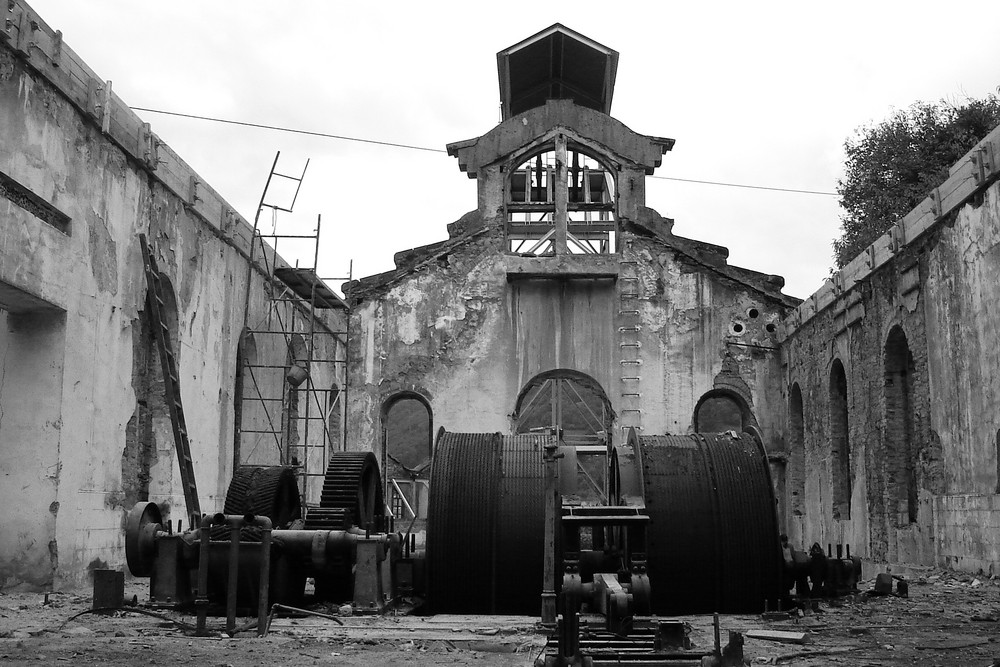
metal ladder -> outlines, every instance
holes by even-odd
[[[639,304],[641,297],[641,283],[638,273],[638,258],[627,241],[622,249],[619,262],[620,270],[617,286],[619,300],[617,337],[619,350],[619,373],[620,409],[619,422],[623,435],[631,428],[642,431],[642,418],[640,384],[642,360],[640,351],[641,345],[639,334],[641,330]]]
[[[160,274],[151,249],[143,233],[139,237],[148,289],[147,302],[149,308],[152,333],[156,342],[161,364],[167,404],[170,417],[186,506],[193,526],[197,526],[201,516],[201,512],[193,463],[180,393],[177,361],[172,349],[168,326],[163,320],[162,309],[165,303],[162,292]]]

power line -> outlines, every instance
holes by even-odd
[[[808,194],[831,196],[839,196],[838,193],[832,192],[806,190],[752,185],[710,181],[651,175],[650,178],[700,184],[705,184],[740,188]]]
[[[286,127],[255,123],[161,110],[132,106],[131,110],[234,125],[262,129],[266,129],[326,138],[430,152],[446,153],[445,150],[427,147],[325,133]],[[651,175],[650,178],[681,182],[760,190],[796,193],[829,196],[838,196],[837,192],[828,192],[752,185]]]
[[[129,107],[133,110],[208,121],[264,129],[268,129],[286,132],[350,141],[416,150],[445,153],[446,150],[390,142],[366,139],[284,127],[218,118],[160,110],[138,107]]]

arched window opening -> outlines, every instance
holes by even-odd
[[[237,346],[237,360],[234,388],[234,467],[247,463],[247,459],[253,456],[255,446],[260,442],[257,425],[259,421],[259,412],[253,399],[258,395],[257,382],[253,369],[257,364],[257,350],[256,341],[252,333],[244,331]]]
[[[829,388],[831,458],[831,475],[833,506],[833,515],[834,519],[849,520],[851,511],[852,478],[849,433],[847,377],[842,363],[839,359],[834,361],[831,370]]]
[[[885,346],[884,387],[885,419],[885,458],[888,476],[887,484],[896,517],[896,523],[901,526],[916,522],[918,509],[916,470],[916,459],[912,407],[912,389],[914,362],[905,334],[900,326],[895,326],[890,331]]]
[[[799,516],[804,515],[805,475],[805,442],[803,404],[802,395],[799,385],[795,382],[790,390],[789,399],[789,427],[788,450],[789,464],[788,487],[790,509],[794,515]]]
[[[541,373],[528,381],[519,394],[513,416],[515,434],[544,433],[553,428],[561,435],[561,443],[574,449],[564,452],[568,463],[576,469],[576,479],[564,479],[561,483],[570,494],[584,500],[607,502],[610,492],[609,463],[607,459],[607,444],[610,440],[612,424],[615,416],[605,392],[599,382],[587,375],[567,368]]]
[[[561,137],[531,156],[510,172],[506,192],[508,250],[513,253],[536,256],[563,254],[609,254],[615,252],[616,237],[614,172],[582,148]]]
[[[699,433],[720,433],[730,431],[740,433],[746,430],[749,423],[747,410],[742,399],[727,391],[714,390],[704,395],[699,401],[695,409],[694,430]]]
[[[556,370],[540,374],[531,379],[521,390],[514,413],[515,433],[533,433],[546,428],[555,427],[559,429],[564,443],[572,446],[604,445],[608,440],[614,415],[605,392],[598,382],[585,374],[569,370]]]
[[[409,520],[414,514],[417,519],[426,519],[429,494],[429,480],[432,451],[432,411],[423,399],[412,394],[392,396],[385,404],[384,421],[384,461],[383,468],[386,472],[388,497],[394,516],[403,520]]]

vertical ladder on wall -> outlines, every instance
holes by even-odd
[[[169,329],[163,318],[162,309],[165,303],[162,290],[159,270],[145,236],[141,233],[139,237],[148,289],[147,295],[152,333],[156,341],[162,369],[167,404],[170,417],[186,506],[192,522],[192,527],[197,526],[201,513],[193,463],[180,394],[178,367],[169,336]]]
[[[641,298],[641,283],[638,271],[638,260],[630,241],[626,241],[624,247],[620,249],[619,274],[617,285],[619,304],[617,321],[618,325],[619,378],[620,408],[619,421],[623,434],[631,427],[641,432],[642,426],[641,396],[640,389],[642,364],[640,334],[641,328],[639,306]]]

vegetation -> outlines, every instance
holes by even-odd
[[[837,267],[841,268],[923,200],[931,190],[947,178],[949,168],[1000,123],[1000,97],[990,95],[985,98],[958,105],[943,100],[935,103],[918,102],[904,110],[897,111],[882,122],[858,129],[853,137],[845,142],[845,175],[837,184],[843,210],[841,236],[833,242]]]

